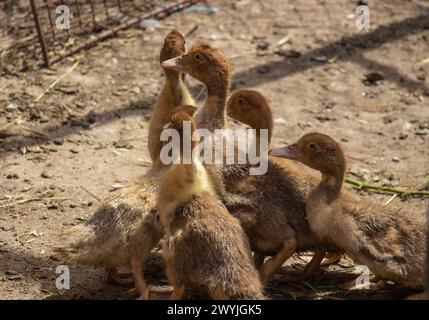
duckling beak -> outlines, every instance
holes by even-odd
[[[182,62],[182,56],[179,56],[165,61],[162,63],[162,67],[169,69],[180,71],[184,71],[184,65],[180,62]]]
[[[295,160],[299,160],[300,156],[299,158],[298,146],[295,144],[294,144],[287,147],[271,149],[269,152],[269,155],[276,157],[288,158],[289,159]]]

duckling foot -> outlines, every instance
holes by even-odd
[[[306,280],[312,278],[317,272],[320,268],[321,261],[323,260],[326,254],[326,250],[323,248],[321,248],[316,250],[310,262],[306,265],[302,274],[296,276],[292,276],[287,278],[286,281],[296,282]]]
[[[254,264],[257,270],[259,270],[263,264],[265,259],[265,255],[258,253],[255,252],[253,256]]]
[[[137,299],[138,300],[150,300],[150,292],[148,287]]]
[[[179,285],[181,286],[174,286],[173,290],[169,298],[169,300],[178,300],[182,299],[183,296],[185,292],[185,286],[183,285]]]
[[[149,300],[150,295],[149,294],[149,289],[144,279],[142,272],[142,264],[140,260],[136,258],[133,257],[131,260],[131,268],[133,276],[135,280],[136,289],[137,291],[140,295],[138,299],[139,300]]]
[[[296,249],[296,239],[290,239],[283,242],[283,248],[274,256],[263,264],[260,269],[260,279],[263,286],[265,286],[269,280],[272,275],[281,267],[286,260],[292,256]]]

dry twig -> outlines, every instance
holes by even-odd
[[[93,193],[84,187],[82,186],[79,187],[91,196],[96,200],[99,202],[101,202],[101,198],[97,196]]]
[[[79,63],[79,61],[76,61],[72,66],[70,69],[68,69],[66,73],[65,73],[50,84],[50,86],[41,94],[37,97],[35,98],[34,102],[38,102],[46,93],[54,87],[69,74],[76,68]]]
[[[382,192],[395,193],[400,195],[419,196],[429,196],[429,192],[423,191],[413,190],[401,188],[391,187],[382,186],[369,184],[361,181],[348,178],[346,178],[345,181],[347,183],[356,186],[360,189],[365,190],[377,190]]]
[[[10,199],[2,200],[0,202],[0,208],[9,207],[16,205],[22,204],[34,201],[43,201],[47,200],[58,201],[63,201],[68,200],[71,198],[59,197],[48,196],[46,197],[31,197],[23,195],[19,195]]]

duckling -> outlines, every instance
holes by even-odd
[[[367,266],[378,278],[392,281],[407,287],[417,288],[423,286],[424,276],[424,257],[426,250],[425,238],[426,226],[424,217],[417,216],[411,212],[396,208],[379,206],[373,203],[364,201],[350,194],[346,194],[342,190],[343,181],[346,170],[346,158],[342,149],[336,141],[327,135],[316,133],[312,133],[303,136],[298,142],[287,147],[272,150],[271,155],[299,161],[313,169],[320,171],[323,176],[318,186],[311,191],[307,199],[306,208],[307,219],[311,229],[323,240],[340,248],[356,262]]]
[[[184,112],[180,112],[172,116],[170,127],[180,133],[181,144],[174,146],[180,150],[180,162],[171,166],[160,179],[158,197],[158,207],[160,216],[166,235],[166,240],[163,245],[163,252],[166,265],[167,275],[174,288],[170,299],[181,299],[188,284],[192,284],[206,287],[213,299],[263,299],[263,295],[257,272],[252,263],[250,249],[245,235],[238,220],[231,215],[219,199],[206,168],[199,162],[198,158],[183,153],[184,125],[187,121],[191,128],[191,133],[195,133],[196,125],[191,116]],[[193,149],[197,143],[192,140],[191,145]]]
[[[196,105],[188,89],[182,79],[182,73],[174,70],[163,68],[165,75],[165,81],[161,92],[157,99],[156,104],[149,123],[148,147],[154,170],[160,169],[163,165],[159,158],[162,145],[160,142],[160,135],[164,125],[169,122],[174,108],[180,106],[194,106]],[[161,66],[164,61],[182,54],[185,52],[185,39],[178,31],[172,30],[166,37],[160,55],[160,60]]]
[[[120,283],[135,283],[136,288],[140,295],[139,299],[149,299],[149,289],[142,275],[142,265],[161,238],[163,234],[162,226],[159,225],[155,203],[157,187],[155,178],[148,178],[145,183],[133,184],[129,186],[117,196],[102,203],[93,215],[85,222],[62,232],[59,241],[60,245],[54,249],[61,259],[71,264],[78,264],[106,268],[108,275],[108,279]],[[116,268],[130,266],[134,280],[130,279],[125,279],[117,273]]]
[[[155,156],[152,170],[142,178],[126,187],[117,195],[104,201],[90,219],[83,224],[76,226],[61,234],[60,246],[55,249],[59,257],[70,263],[87,265],[107,268],[108,278],[119,283],[130,283],[130,279],[124,279],[117,274],[116,267],[130,266],[136,287],[141,299],[149,299],[149,290],[142,273],[142,265],[149,255],[152,249],[158,244],[164,233],[159,218],[156,207],[156,200],[158,171],[163,168],[158,165]],[[181,82],[179,73],[165,69],[166,75],[166,83],[157,102],[151,121],[149,137],[149,147],[152,151],[161,149],[161,143],[159,137],[162,128],[170,119],[172,110],[182,103],[193,105],[193,101],[185,85]],[[184,47],[184,38],[176,31],[172,31],[167,36],[161,51],[161,61],[183,53]]]
[[[241,122],[256,130],[256,150],[260,150],[260,142],[261,130],[266,129],[268,132],[268,143],[270,147],[273,133],[273,118],[271,108],[265,97],[259,92],[252,90],[238,90],[228,99],[227,106],[227,115],[234,120]],[[291,160],[283,158],[273,158],[274,161],[285,170],[295,176],[299,185],[298,187],[306,194],[317,185],[319,178],[315,172],[304,165],[298,166]],[[337,262],[342,258],[342,253],[338,252],[329,252],[321,265],[326,266]],[[313,270],[307,268],[305,274],[299,277],[301,279],[306,277],[310,277],[316,272],[319,267],[315,265]],[[259,266],[262,262],[264,257],[256,255],[255,258]]]
[[[250,165],[231,165],[221,166],[211,165],[209,172],[213,179],[213,183],[223,201],[230,212],[239,219],[249,239],[253,251],[260,255],[273,255],[274,257],[263,264],[260,269],[261,279],[265,285],[269,278],[295,251],[306,251],[319,246],[317,237],[311,232],[305,219],[305,194],[299,189],[297,180],[290,172],[282,170],[280,166],[269,159],[267,174],[256,176],[249,175]],[[227,98],[231,81],[231,70],[228,61],[220,51],[207,44],[198,44],[185,54],[163,62],[162,67],[186,73],[205,84],[207,88],[207,99],[204,107],[198,110],[194,117],[198,128],[205,128],[211,131],[225,128],[225,113]],[[317,260],[324,256],[324,252],[317,255]]]

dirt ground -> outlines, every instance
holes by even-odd
[[[228,1],[207,1],[220,11],[213,14],[201,12],[176,13],[161,22],[186,34],[197,24],[198,29],[187,38],[187,46],[201,39],[219,48],[230,58],[234,74],[233,89],[254,88],[269,98],[275,117],[274,146],[292,142],[305,133],[317,130],[331,135],[343,143],[350,160],[349,177],[376,184],[412,188],[423,187],[429,178],[429,65],[417,65],[429,56],[429,2],[421,0],[370,1],[370,31],[358,31],[354,23],[355,1],[298,0]],[[98,206],[96,198],[111,197],[117,189],[148,171],[147,132],[150,113],[163,82],[163,75],[158,63],[158,53],[167,29],[136,29],[127,30],[89,50],[81,52],[47,69],[30,70],[11,74],[0,70],[0,128],[19,118],[23,123],[0,130],[0,262],[0,299],[131,299],[126,287],[107,283],[102,270],[83,267],[71,267],[71,290],[58,290],[55,286],[57,261],[52,257],[53,235],[58,229],[80,223],[93,213]],[[286,275],[298,271],[309,257],[302,255],[293,258],[268,286],[267,292],[272,299],[347,299],[400,298],[410,293],[392,285],[376,293],[359,292],[349,293],[339,290],[340,284],[356,276],[358,270],[345,258],[338,264],[325,269],[313,279],[306,282],[290,283],[284,280]],[[148,266],[147,281],[155,286],[152,291],[164,296],[170,289],[163,273],[159,254],[155,253]],[[398,197],[392,201],[410,209],[411,214],[422,214],[429,203],[429,197]],[[33,101],[53,81],[65,73],[78,60],[78,66],[38,102]],[[382,204],[391,198],[392,194],[358,191],[364,197],[371,197]],[[201,85],[188,79],[195,94],[201,93]],[[284,45],[276,46],[288,34],[290,39]]]

